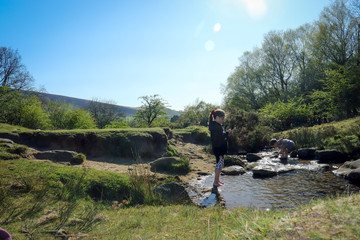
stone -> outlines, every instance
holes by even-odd
[[[225,167],[236,165],[240,166],[244,168],[246,167],[246,163],[245,162],[240,156],[236,155],[225,155],[224,158],[224,163]]]
[[[252,169],[253,173],[253,178],[270,178],[279,174],[289,172],[295,170],[295,168],[294,167],[290,165],[286,166],[275,165],[275,166],[264,165],[260,165]]]
[[[258,164],[260,163],[254,162],[247,164],[246,168],[247,170],[251,170],[256,167],[260,165]]]
[[[50,160],[56,162],[72,162],[73,158],[78,153],[74,151],[60,150],[51,150],[47,151],[43,151],[39,152],[33,154],[34,158],[39,159],[43,159]]]
[[[343,163],[346,161],[346,157],[340,152],[336,150],[317,150],[315,154],[315,159],[318,160],[319,163]]]
[[[360,159],[359,159],[355,161],[348,161],[343,164],[339,169],[333,171],[334,174],[336,175],[344,178],[347,179],[357,185],[360,186]]]
[[[171,182],[173,183],[168,183],[160,185],[154,188],[153,193],[154,191],[154,194],[158,195],[164,200],[171,203],[184,203],[191,202],[191,200],[184,186],[178,183],[177,183]]]
[[[291,158],[297,158],[298,156],[298,152],[299,151],[295,150],[291,152],[290,155]]]
[[[244,174],[246,172],[244,168],[240,166],[229,166],[231,167],[226,167],[222,169],[222,173],[225,175],[237,175]]]
[[[300,159],[307,160],[311,160],[315,159],[315,155],[316,149],[314,148],[302,148],[298,150],[298,158]]]
[[[246,158],[247,161],[250,162],[255,162],[261,159],[261,156],[257,155],[259,154],[253,153],[247,153]]]

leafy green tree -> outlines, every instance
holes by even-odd
[[[290,85],[294,81],[293,74],[295,69],[297,65],[296,61],[296,57],[291,49],[290,44],[287,42],[283,31],[270,31],[265,37],[264,41],[262,45],[262,49],[264,53],[264,61],[265,71],[267,72],[265,80],[274,92],[278,99],[286,100],[288,98]]]
[[[355,54],[358,48],[357,29],[358,31],[358,20],[359,16],[354,16],[347,3],[345,0],[334,0],[330,6],[325,8],[321,13],[320,20],[316,23],[317,29],[314,38],[314,54],[317,58],[322,59],[323,63],[329,65],[333,63],[337,65],[346,65]]]
[[[226,124],[225,128],[233,128],[233,134],[229,138],[229,152],[237,153],[242,150],[249,152],[256,152],[263,149],[268,143],[268,140],[272,132],[272,130],[267,126],[265,124],[259,113],[253,111],[249,112],[241,109],[235,108],[226,108],[227,116]]]
[[[301,99],[290,99],[286,103],[279,100],[273,103],[269,103],[263,108],[259,110],[263,116],[263,118],[267,120],[268,125],[272,127],[274,130],[279,131],[287,130],[292,128],[306,125],[312,121],[312,115],[313,115],[311,111],[305,103],[303,103]]]
[[[357,116],[360,108],[360,66],[355,66],[350,68],[345,66],[338,66],[338,69],[326,70],[326,78],[324,81],[324,89],[320,91],[315,91],[313,94],[313,99],[319,101],[328,106],[328,115],[332,116],[333,119],[338,120],[351,117]]]
[[[6,123],[12,124],[34,129],[47,129],[51,127],[49,116],[42,107],[42,104],[40,100],[36,95],[18,91],[19,90],[11,89],[7,86],[3,86],[5,87],[0,87],[0,121]]]
[[[22,99],[20,103],[19,110],[19,123],[16,124],[18,125],[33,129],[47,129],[51,128],[51,122],[48,113],[44,111],[43,107],[42,109],[42,104],[40,100],[37,96],[33,95],[31,95],[31,96],[23,98]]]
[[[75,108],[68,112],[67,113],[67,114],[65,122],[65,128],[68,129],[95,129],[96,127],[95,121],[89,113],[88,111],[82,109],[76,108]]]
[[[187,127],[193,125],[208,126],[209,116],[210,112],[218,107],[214,105],[201,101],[199,103],[198,99],[197,102],[193,105],[186,106],[184,112],[179,118],[178,123],[179,127]]]
[[[19,107],[18,107],[20,104],[21,94],[19,91],[12,89],[7,86],[3,86],[5,87],[0,87],[0,122],[12,124],[16,124],[14,123],[19,121],[16,120],[18,119],[17,115],[19,111]]]
[[[85,109],[89,111],[91,115],[95,120],[96,124],[99,128],[103,128],[107,125],[111,123],[112,121],[119,120],[125,116],[122,112],[118,110],[118,106],[116,106],[114,101],[108,100],[101,100],[94,98],[88,105]]]
[[[167,103],[162,99],[159,95],[155,94],[156,95],[144,96],[138,98],[142,100],[142,105],[140,108],[134,116],[135,120],[138,124],[143,125],[149,127],[151,127],[154,120],[163,116],[166,116],[167,113],[165,111]]]
[[[237,107],[248,111],[254,109],[259,109],[262,105],[263,101],[266,101],[266,99],[271,98],[271,92],[265,82],[265,76],[264,67],[262,63],[263,54],[261,49],[256,49],[252,52],[245,52],[239,60],[240,64],[230,76],[227,80],[227,83],[223,90],[225,105],[230,107]]]
[[[50,100],[46,100],[44,103],[44,108],[49,115],[49,116],[53,129],[67,129],[67,119],[69,115],[69,111],[70,113],[74,107],[70,104],[67,104],[64,102]]]

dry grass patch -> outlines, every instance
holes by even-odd
[[[360,195],[358,194],[336,199],[318,200],[313,205],[301,207],[300,209],[287,215],[286,217],[279,219],[279,221],[275,222],[273,231],[269,235],[270,239],[274,238],[279,239],[360,239],[360,216],[359,218],[360,208],[359,203]]]

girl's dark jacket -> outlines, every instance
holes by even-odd
[[[227,142],[228,132],[224,132],[223,128],[220,124],[215,121],[211,121],[213,122],[210,122],[209,128],[211,136],[211,141],[214,155],[217,156],[221,155],[225,155],[227,152]]]

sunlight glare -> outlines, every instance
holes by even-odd
[[[216,32],[220,31],[221,27],[220,23],[216,23],[214,26],[214,32]]]
[[[266,12],[267,8],[266,5],[265,0],[245,0],[247,8],[247,10],[249,14],[252,18],[259,18],[263,16]]]

